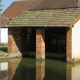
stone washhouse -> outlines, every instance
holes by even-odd
[[[60,54],[60,55],[64,54],[67,62],[80,61],[80,25],[80,0],[49,0],[41,0],[43,1],[35,0],[30,0],[28,1],[16,1],[11,4],[3,13],[2,16],[7,19],[7,22],[2,22],[6,25],[2,26],[2,28],[8,28],[8,53],[11,54],[15,54],[30,55],[35,55],[36,57],[36,59],[44,60],[46,55],[49,53],[48,55],[56,54]],[[28,54],[28,52],[33,52],[35,53]],[[72,3],[73,1],[73,5]]]

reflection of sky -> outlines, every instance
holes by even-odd
[[[8,80],[8,77],[5,78],[1,79],[0,80]]]
[[[8,80],[8,62],[3,62],[1,63],[0,64],[0,80]]]
[[[3,62],[5,63],[0,63],[0,67],[1,69],[0,68],[1,71],[5,71],[8,70],[8,62]]]
[[[3,5],[2,9],[3,9],[2,13],[14,0],[2,0],[2,3],[1,4]]]

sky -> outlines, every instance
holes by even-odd
[[[8,41],[8,29],[4,28],[5,29],[1,29],[1,43],[7,43]],[[20,1],[18,0],[2,0],[1,4],[3,5],[2,9],[3,9],[1,13],[2,13],[10,6],[13,1]],[[4,33],[4,34],[3,35],[3,33]]]
[[[7,8],[11,5],[10,4],[15,0],[2,0],[1,4],[3,5],[2,9],[4,10],[2,12]]]
[[[4,28],[5,29],[1,29],[1,43],[7,43],[8,41],[8,29]],[[2,9],[3,9],[1,13],[5,11],[4,10],[10,6],[10,4],[15,0],[2,0],[1,4],[3,5]],[[3,35],[3,33],[4,33],[4,34]]]

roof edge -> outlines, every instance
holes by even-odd
[[[80,16],[78,16],[72,23],[70,26],[70,28],[74,27],[75,24],[80,20]]]

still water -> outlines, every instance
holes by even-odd
[[[15,59],[1,60],[0,61],[0,80],[80,80],[80,63],[67,63],[60,61],[47,59],[44,61],[36,61],[35,59],[27,58],[13,58]]]

